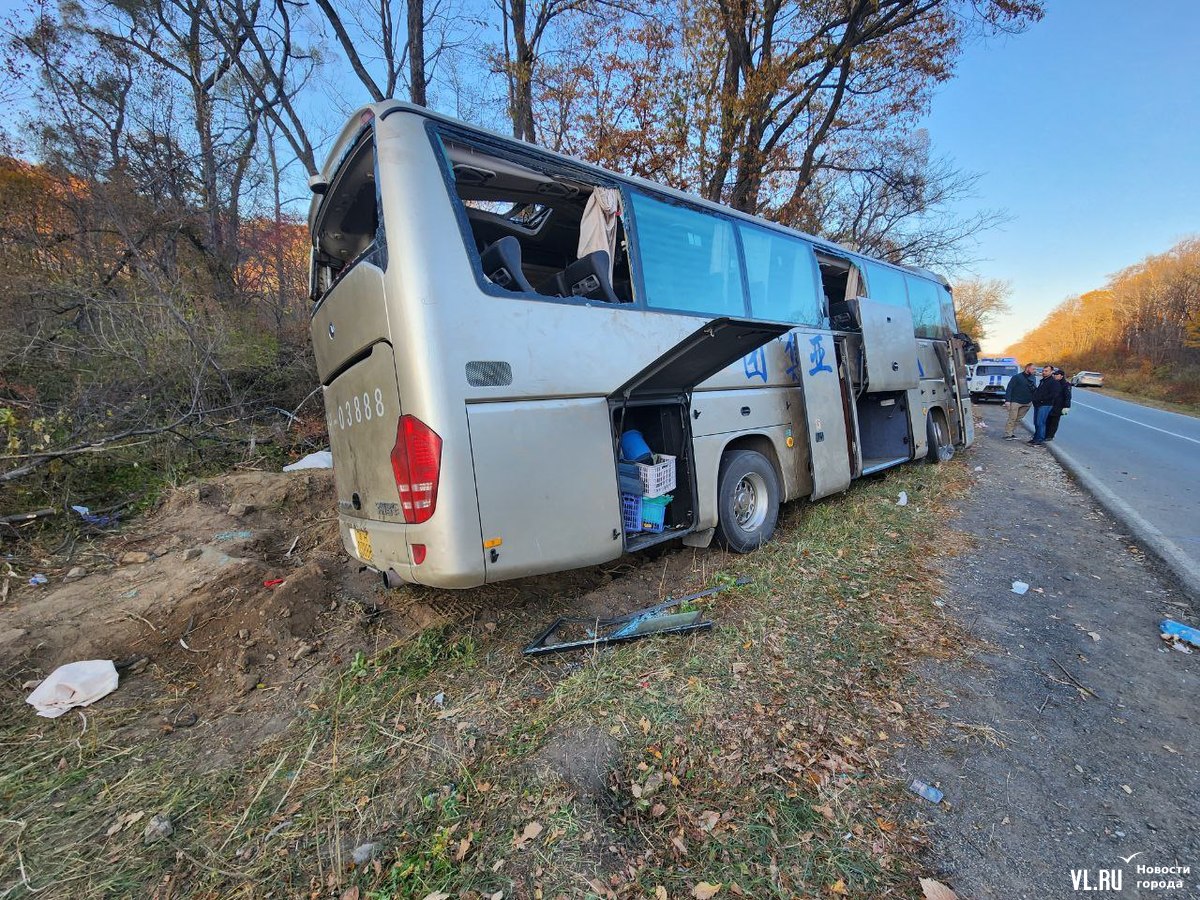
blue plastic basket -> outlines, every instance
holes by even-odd
[[[669,495],[655,497],[641,497],[641,530],[651,532],[660,533],[664,530],[665,510],[673,498]]]
[[[625,532],[637,532],[642,530],[642,513],[643,503],[641,495],[622,492],[621,496],[622,518]]]

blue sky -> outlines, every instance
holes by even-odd
[[[1107,276],[1200,231],[1200,4],[1183,0],[1048,0],[1046,17],[1025,34],[967,47],[955,79],[940,89],[927,122],[936,152],[952,157],[959,167],[982,174],[974,197],[959,207],[966,214],[980,207],[1006,209],[1013,220],[981,237],[975,269],[982,276],[1009,279],[1013,284],[1012,314],[995,325],[984,349],[997,352],[1034,326],[1063,299],[1104,285]]]

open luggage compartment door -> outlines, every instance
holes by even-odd
[[[643,369],[610,396],[611,401],[690,394],[693,389],[728,366],[772,340],[790,331],[792,326],[719,317],[708,322]]]
[[[619,456],[618,441],[626,430],[640,431],[654,453],[674,457],[674,486],[669,489],[670,502],[664,507],[655,505],[655,515],[642,515],[639,522],[624,522],[626,549],[634,550],[691,532],[697,520],[697,488],[691,429],[690,395],[696,386],[743,357],[790,330],[790,326],[725,318],[710,321],[644,368],[609,397],[612,418],[614,467]],[[635,509],[630,518],[639,518]],[[642,497],[643,506],[650,501]]]

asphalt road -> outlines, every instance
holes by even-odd
[[[1108,396],[1096,389],[1074,388],[1071,412],[1063,419],[1052,449],[1070,471],[1169,565],[1193,593],[1200,593],[1200,419],[1147,407]]]

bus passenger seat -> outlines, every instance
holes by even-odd
[[[560,273],[553,278],[543,291],[566,297],[572,296],[614,303],[621,302],[612,288],[609,276],[609,256],[606,250],[598,250],[590,253],[572,263]]]
[[[519,241],[514,236],[506,236],[494,242],[483,250],[481,256],[484,274],[493,283],[510,291],[534,293],[535,290],[526,277],[521,266],[521,249]]]

